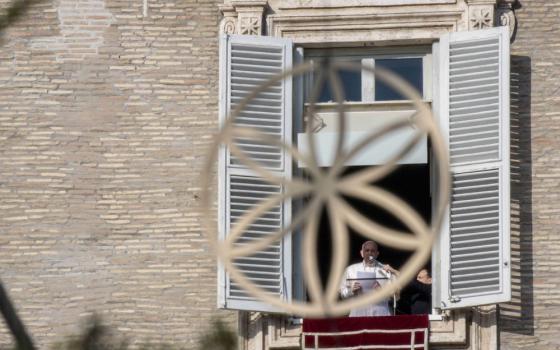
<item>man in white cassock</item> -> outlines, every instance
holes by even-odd
[[[385,266],[376,260],[379,254],[378,247],[376,243],[372,241],[367,241],[363,243],[360,253],[364,261],[348,266],[346,269],[341,283],[340,292],[342,298],[348,298],[359,295],[363,293],[368,293],[375,289],[381,288],[386,283],[392,279],[392,275]],[[352,310],[349,317],[371,316],[387,316],[391,315],[388,302],[390,300],[384,300],[379,303]]]

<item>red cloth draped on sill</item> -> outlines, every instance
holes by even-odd
[[[367,317],[353,317],[322,319],[304,319],[303,324],[304,341],[305,349],[315,349],[315,335],[310,333],[318,333],[318,349],[356,348],[361,349],[373,348],[372,346],[389,346],[395,350],[394,346],[399,345],[398,349],[411,349],[411,330],[417,330],[413,336],[415,348],[424,350],[425,338],[428,334],[429,322],[428,315],[399,315],[397,316]],[[378,330],[368,334],[367,330]],[[331,333],[343,333],[335,335],[326,335]],[[374,347],[378,349],[385,349],[382,347]],[[383,331],[390,331],[390,334]],[[347,332],[352,334],[342,334]]]

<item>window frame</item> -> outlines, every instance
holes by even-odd
[[[418,58],[422,59],[423,90],[422,99],[427,102],[432,102],[433,76],[433,54],[431,45],[419,45],[417,46],[391,46],[371,48],[316,48],[305,50],[305,59],[310,61],[327,57],[336,57],[337,59],[348,60],[360,59],[363,66],[368,67],[375,68],[375,61],[379,59],[395,59]],[[347,101],[351,103],[381,103],[393,101],[408,101],[406,100],[389,100],[375,101],[375,76],[368,69],[362,70],[361,89],[362,98],[361,101]],[[304,88],[304,100],[306,101],[313,82],[313,77],[312,73],[308,73],[305,77]],[[317,102],[321,104],[335,103],[333,102]]]
[[[499,34],[501,42],[500,47],[502,48],[498,54],[499,62],[504,65],[501,81],[506,83],[498,86],[502,103],[498,104],[501,111],[500,117],[508,119],[500,120],[503,138],[499,140],[504,159],[500,160],[502,168],[507,168],[509,164],[509,134],[507,128],[509,121],[509,91],[507,83],[509,68],[509,38],[506,26],[487,30],[481,30],[474,32],[462,32],[453,35],[456,37],[460,36],[469,40],[488,39],[490,35]],[[449,140],[449,129],[445,123],[449,122],[446,104],[450,102],[448,97],[450,90],[443,85],[450,83],[448,75],[444,69],[438,69],[448,62],[448,52],[445,47],[441,46],[439,51],[437,48],[442,39],[439,40],[433,43],[432,52],[435,63],[432,67],[432,71],[433,97],[432,106],[436,117],[442,125],[443,139]],[[479,305],[492,304],[509,301],[511,290],[509,259],[510,250],[509,243],[509,222],[506,211],[500,211],[499,218],[501,224],[499,233],[502,240],[505,244],[498,246],[500,257],[504,257],[504,277],[499,282],[506,290],[501,295],[488,293],[488,298],[476,302],[469,305],[465,303],[457,304],[453,307],[448,307],[441,303],[444,309],[453,309]],[[445,296],[436,294],[445,292],[442,278],[453,278],[447,270],[451,251],[449,243],[443,236],[449,232],[449,215],[446,215],[441,230],[442,234],[439,238],[438,246],[441,253],[439,257],[434,258],[433,254],[439,250],[432,250],[432,261],[434,284],[439,283],[439,289],[435,289],[436,293],[433,293],[434,306],[440,306],[439,301],[447,297],[452,298],[451,294]],[[228,229],[224,225],[226,217],[225,212],[227,204],[224,200],[224,195],[228,195],[225,185],[226,168],[224,164],[226,157],[223,147],[220,151],[218,182],[219,193],[218,208],[219,237],[223,238]],[[252,299],[243,304],[248,307],[238,307],[227,303],[227,297],[222,278],[227,276],[223,270],[223,266],[218,265],[218,289],[218,307],[259,311],[277,311],[270,310],[272,305],[263,305],[258,300]],[[289,116],[289,121],[284,122],[296,125],[301,122],[303,111],[303,93],[284,94],[285,99],[281,102],[286,113],[282,118],[287,118],[290,111],[294,114]],[[220,97],[227,96],[225,89],[229,91],[229,76],[224,73],[229,71],[230,58],[224,59],[224,46],[221,44],[220,59]],[[230,37],[236,40],[240,40],[250,44],[258,43],[264,47],[266,47],[280,38],[245,36],[237,36],[223,35],[226,39]],[[505,169],[500,179],[502,185],[498,193],[502,207],[507,208],[509,197],[508,169]],[[286,59],[300,62],[303,52],[303,47],[292,49],[293,42],[289,39],[281,39],[291,50],[290,54],[285,53]],[[227,116],[230,102],[228,98],[221,99],[219,111],[221,125]],[[294,256],[292,251],[293,247],[290,243],[284,251],[282,263],[289,267]],[[468,107],[475,109],[467,111],[467,115],[477,113],[478,104],[476,99],[470,99],[471,103]],[[291,140],[296,128],[289,129],[285,128],[282,133]],[[301,77],[293,80],[293,86],[304,88]],[[285,288],[288,301],[291,293],[296,288]],[[474,43],[476,48],[489,46],[482,43]],[[284,276],[288,277],[293,276],[285,268]],[[466,62],[475,62],[472,57]],[[475,79],[469,78],[469,82],[479,80]],[[291,167],[291,162],[287,162],[287,166]],[[286,176],[292,176],[291,170]],[[285,213],[291,215],[291,209]],[[300,116],[300,121],[294,118]],[[432,191],[437,187],[431,186]],[[467,73],[469,77],[474,73]],[[474,89],[480,87],[475,84]],[[429,177],[434,180],[434,175]],[[487,79],[486,75],[481,79]],[[386,101],[376,103],[388,103]],[[467,96],[473,93],[466,93]],[[289,85],[292,86],[291,79]],[[286,224],[290,221],[286,219]],[[442,54],[437,55],[438,51]],[[361,102],[357,104],[365,104]],[[293,240],[297,241],[297,237]]]
[[[438,104],[435,98],[439,83],[437,79],[438,69],[434,61],[436,46],[432,45],[418,45],[416,46],[390,46],[371,48],[320,48],[306,49],[301,46],[295,46],[294,54],[298,57],[293,60],[297,64],[307,60],[320,59],[335,54],[337,59],[350,60],[359,58],[371,67],[375,67],[375,59],[422,58],[423,89],[421,99],[433,108]],[[304,124],[303,117],[307,99],[312,87],[313,79],[312,73],[308,73],[294,82],[294,93],[293,140],[297,141],[297,133],[303,132]],[[392,100],[375,101],[375,77],[369,70],[363,69],[362,74],[362,101],[345,101],[349,108],[356,107],[366,109],[370,106],[376,110],[396,104],[403,105],[407,104],[409,100]],[[292,259],[294,275],[292,283],[294,299],[302,300],[305,296],[305,286],[301,272],[301,260],[296,254]],[[434,276],[434,271],[438,268],[435,258],[440,256],[441,245],[434,244],[431,256],[432,286],[440,283],[439,276]],[[433,156],[430,146],[427,150],[427,162],[430,174],[429,180],[432,208],[432,213],[435,206],[433,199],[433,174],[435,170],[432,163]],[[440,310],[434,307],[436,300],[432,291],[432,311],[429,315],[430,320],[442,321],[442,315]],[[296,232],[292,241],[292,252],[297,253],[299,250],[297,245],[300,241],[300,233]],[[303,204],[302,199],[292,202],[293,209],[296,213]],[[319,108],[337,105],[336,102],[316,102]],[[301,175],[304,169],[294,165],[294,176]],[[303,94],[298,94],[298,87],[303,88]],[[364,96],[373,97],[364,101]],[[441,286],[438,285],[438,292],[441,292]],[[299,101],[295,95],[301,96]]]

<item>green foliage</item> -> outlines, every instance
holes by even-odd
[[[0,17],[0,34],[6,28],[14,23],[27,12],[28,8],[45,0],[17,0],[13,1]]]
[[[78,336],[74,336],[63,342],[54,345],[52,350],[127,350],[131,349],[127,340],[114,332],[108,327],[102,324],[100,320],[97,316],[94,316],[89,319],[83,332]],[[179,350],[181,348],[168,344],[142,344],[137,347],[141,350]]]
[[[128,350],[132,348],[127,340],[110,329],[110,327],[103,325],[99,317],[94,316],[87,320],[87,321],[81,334],[68,337],[66,340],[55,344],[51,347],[51,350]],[[212,322],[210,329],[200,340],[199,345],[199,350],[237,350],[237,335],[221,320],[217,319]],[[156,344],[146,343],[134,346],[135,349],[144,350],[180,350],[185,348],[170,344]],[[16,347],[0,347],[0,350],[21,350]]]
[[[94,316],[89,319],[84,330],[81,335],[71,337],[65,342],[55,344],[53,350],[128,350],[128,344],[125,340],[118,337],[107,327],[103,325],[97,316]]]
[[[237,338],[236,334],[229,329],[225,323],[221,319],[213,321],[211,330],[207,334],[201,338],[200,343],[199,350],[237,350]]]

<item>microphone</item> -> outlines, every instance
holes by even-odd
[[[369,256],[368,259],[369,262],[373,262],[374,261],[374,257],[373,256]]]

